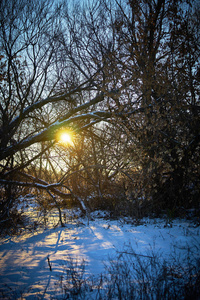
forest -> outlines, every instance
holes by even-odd
[[[106,211],[111,219],[122,217],[138,221],[144,217],[157,218],[167,214],[168,218],[188,217],[192,211],[192,219],[199,223],[200,199],[200,3],[195,0],[87,0],[83,1],[41,0],[1,0],[0,5],[0,217],[1,235],[15,235],[28,226],[20,207],[22,199],[31,199],[44,215],[55,209],[58,214],[58,225],[64,228],[66,219],[64,210],[80,209],[82,217],[90,219],[90,215],[98,211]],[[33,230],[39,225],[34,223]]]

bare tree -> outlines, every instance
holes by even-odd
[[[117,33],[117,44],[121,53],[120,63],[117,57],[121,70],[125,70],[122,78],[127,79],[124,83],[126,87],[125,93],[129,96],[127,90],[132,92],[130,105],[123,105],[123,97],[115,108],[128,113],[124,115],[123,122],[137,146],[137,156],[140,168],[138,187],[140,187],[140,195],[147,199],[152,200],[155,206],[173,209],[184,204],[186,208],[192,201],[198,205],[197,197],[199,186],[197,166],[200,138],[198,129],[199,125],[199,83],[198,70],[200,49],[198,41],[199,35],[199,28],[195,15],[198,9],[196,1],[129,1],[127,6],[117,0],[119,17],[114,22]],[[138,105],[140,109],[139,115],[135,116],[135,109]],[[196,196],[193,197],[193,191],[191,186],[195,186]]]
[[[43,158],[56,143],[57,132],[63,128],[72,128],[77,134],[108,116],[109,112],[95,110],[95,105],[104,100],[104,93],[99,89],[100,85],[96,83],[98,79],[98,72],[86,66],[87,62],[80,63],[65,49],[72,47],[71,42],[65,35],[70,34],[69,30],[63,34],[63,20],[62,15],[63,7],[50,0],[34,1],[12,0],[14,1],[1,1],[0,34],[1,45],[0,110],[1,115],[0,126],[0,145],[1,175],[0,184],[10,190],[12,186],[23,186],[34,187],[45,190],[49,193],[53,192],[59,195],[65,195],[59,189],[60,184],[53,185],[29,174],[32,165],[36,163],[38,169],[43,168]],[[2,205],[3,213],[8,214],[11,200],[7,199]],[[47,156],[48,164],[54,167]],[[81,65],[87,68],[86,72]]]
[[[59,5],[52,0],[35,1],[13,0],[8,3],[3,0],[0,5],[1,10],[0,25],[1,54],[0,59],[1,68],[0,79],[0,148],[1,170],[0,184],[7,189],[7,199],[11,199],[11,187],[16,186],[34,187],[46,191],[56,203],[55,195],[66,197],[73,194],[85,210],[85,205],[82,200],[74,191],[87,183],[92,184],[97,194],[102,195],[104,182],[115,175],[127,177],[133,190],[133,198],[150,200],[155,205],[172,208],[182,204],[187,205],[191,201],[196,202],[199,187],[198,174],[199,152],[199,48],[199,28],[198,7],[195,1],[166,1],[162,0],[150,1],[131,1],[126,2],[117,0],[89,1],[67,5],[63,3]],[[79,137],[73,148],[63,148],[58,144],[57,133],[66,128]],[[103,126],[95,126],[102,121],[109,121],[105,134],[99,133]],[[10,200],[2,201],[4,212],[8,213]],[[78,173],[79,183],[71,180]],[[191,191],[192,184],[195,192]],[[88,143],[87,150],[84,143]]]
[[[198,14],[199,8],[196,1],[165,1],[161,0],[153,1],[108,1],[94,2],[93,13],[88,12],[81,20],[84,25],[83,31],[90,42],[87,48],[92,68],[100,69],[99,78],[103,88],[107,91],[109,87],[118,92],[110,97],[106,95],[108,108],[116,117],[118,130],[124,129],[129,139],[127,151],[132,158],[132,163],[138,171],[135,175],[135,198],[154,200],[144,204],[152,203],[159,208],[163,207],[173,209],[182,205],[186,207],[191,203],[198,205],[198,198],[199,182],[198,178],[199,150],[200,137],[199,132],[199,60],[199,21]]]

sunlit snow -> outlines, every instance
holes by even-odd
[[[71,257],[81,261],[84,259],[86,263],[86,274],[92,274],[96,276],[104,271],[104,264],[108,259],[126,248],[131,246],[138,255],[147,255],[151,250],[163,256],[163,258],[170,260],[173,251],[178,256],[184,260],[189,244],[193,250],[196,257],[200,257],[198,245],[200,245],[200,228],[195,226],[192,222],[177,219],[168,224],[168,219],[143,219],[138,226],[135,222],[127,222],[129,218],[121,218],[117,220],[112,220],[100,217],[102,212],[98,212],[98,218],[96,213],[91,214],[92,220],[85,219],[80,217],[72,221],[67,220],[66,227],[52,227],[55,223],[55,215],[52,219],[52,226],[45,229],[38,229],[33,233],[24,232],[20,236],[10,237],[8,236],[0,240],[0,297],[3,295],[15,295],[16,299],[22,295],[24,299],[51,299],[54,295],[59,298],[59,289],[56,289],[59,279],[64,271],[63,267],[66,261]],[[70,212],[66,211],[69,217]]]

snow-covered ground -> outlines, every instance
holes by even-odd
[[[18,236],[12,237],[8,236],[0,240],[0,298],[7,299],[51,299],[59,296],[59,292],[58,284],[63,274],[64,270],[65,262],[74,257],[78,262],[84,259],[86,263],[86,275],[92,274],[96,276],[104,271],[104,265],[108,258],[132,249],[134,252],[142,257],[147,257],[152,253],[156,253],[168,261],[175,255],[184,261],[190,247],[190,254],[195,257],[200,257],[199,247],[200,243],[200,227],[195,226],[191,221],[176,219],[168,223],[168,219],[144,219],[138,224],[135,222],[127,222],[129,219],[122,218],[118,220],[111,220],[108,218],[103,218],[101,212],[92,214],[92,220],[78,218],[73,221],[66,218],[66,227],[55,227],[51,226],[45,229],[38,229],[33,232],[28,233],[27,231]]]

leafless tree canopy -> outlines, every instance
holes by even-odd
[[[102,204],[106,197],[124,199],[139,207],[149,207],[149,204],[160,209],[167,204],[171,208],[192,203],[198,204],[199,178],[200,110],[199,106],[200,80],[199,58],[200,48],[200,31],[199,6],[197,1],[146,0],[138,1],[102,0],[78,2],[72,1],[68,3],[49,0],[36,1],[22,0],[2,0],[0,4],[1,13],[0,18],[0,148],[1,170],[0,183],[2,187],[1,214],[8,213],[14,202],[13,187],[34,188],[46,191],[57,204],[57,197],[73,197],[81,203],[83,209],[87,209],[84,201],[90,195],[99,198]],[[73,145],[62,146],[56,138],[60,129],[72,131],[75,137]],[[90,208],[96,205],[90,203]]]

